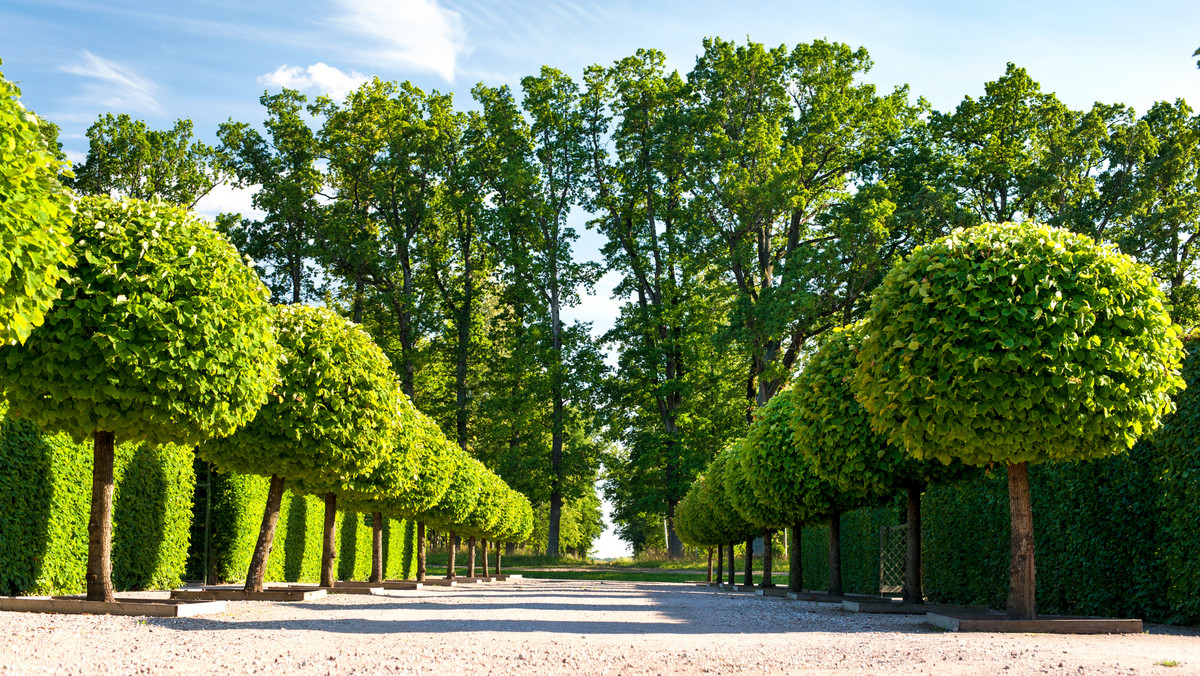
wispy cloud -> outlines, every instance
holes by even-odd
[[[437,0],[334,0],[341,13],[333,19],[338,26],[369,39],[360,56],[366,61],[402,68],[408,68],[434,72],[450,83],[454,80],[458,58],[468,53],[466,42],[467,33],[461,14],[438,5]]]
[[[97,56],[89,51],[83,50],[83,61],[61,67],[62,71],[81,76],[92,80],[83,86],[84,93],[79,97],[80,101],[97,105],[115,112],[139,112],[160,114],[164,111],[156,98],[158,87],[155,83],[112,61]]]
[[[345,72],[321,62],[305,67],[283,65],[274,71],[259,77],[258,82],[270,88],[287,88],[309,93],[326,94],[338,101],[367,80],[366,76],[356,71]]]

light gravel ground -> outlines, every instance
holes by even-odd
[[[0,674],[77,673],[242,673],[381,674],[438,672],[442,674],[657,674],[680,673],[927,674],[1200,674],[1200,631],[1152,628],[1149,634],[1117,636],[1072,636],[944,633],[922,625],[918,617],[850,614],[830,605],[730,593],[685,584],[594,581],[528,580],[406,592],[380,597],[340,595],[309,603],[231,602],[226,613],[203,618],[171,619],[0,613]]]

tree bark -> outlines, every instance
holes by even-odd
[[[829,584],[828,595],[833,596],[841,596],[843,592],[842,585],[840,547],[840,526],[841,514],[837,513],[830,518],[829,533]]]
[[[474,535],[468,538],[468,578],[476,578],[476,539]]]
[[[712,583],[713,579],[713,556],[714,552],[712,547],[707,548],[707,571],[706,582]]]
[[[383,563],[383,518],[380,512],[372,512],[373,534],[373,540],[372,545],[373,549],[372,566],[370,581],[376,583],[383,582],[384,578]]]
[[[716,581],[719,585],[723,580],[723,567],[724,549],[723,545],[718,545],[716,548],[716,573],[715,575]]]
[[[320,578],[320,587],[333,587],[335,580],[334,564],[336,559],[336,495],[331,492],[325,494],[325,506],[323,532],[322,563]]]
[[[764,549],[763,562],[762,587],[769,588],[775,586],[772,579],[773,557],[773,544],[774,530],[768,530],[764,535]]]
[[[753,586],[753,571],[752,567],[753,559],[753,537],[746,539],[746,550],[744,566],[743,583],[746,586]]]
[[[497,546],[496,549],[496,555],[495,574],[498,576],[502,575],[502,571],[501,564],[502,564],[501,547]],[[505,544],[511,544],[510,542]]]
[[[552,557],[556,557],[560,555],[559,546],[559,537],[562,503],[562,497],[560,492],[555,488],[551,494],[546,555]]]
[[[728,552],[728,584],[732,585],[736,584],[735,575],[736,575],[735,566],[735,558],[734,543],[727,544]]]
[[[796,521],[792,527],[791,540],[789,548],[789,584],[788,591],[795,593],[799,593],[803,591],[803,578],[802,555],[801,537],[802,533],[802,522]]]
[[[923,604],[922,573],[922,552],[921,499],[922,489],[918,487],[908,487],[907,492],[907,535],[904,586],[902,596],[904,603],[913,604]]]
[[[457,544],[455,534],[452,530],[449,533],[449,549],[448,558],[446,579],[454,579],[456,576],[456,562]]]
[[[482,555],[483,577],[490,577],[489,572],[488,547],[488,541],[485,539],[481,541]]]
[[[516,542],[508,542],[510,543],[505,543],[504,550],[505,555],[514,555],[516,551]]]
[[[674,523],[676,506],[678,501],[668,500],[667,527],[667,540],[666,544],[667,548],[668,559],[675,560],[682,558],[684,554],[684,544],[676,532]]]
[[[417,524],[417,567],[416,580],[424,583],[426,575],[426,542],[425,523],[419,521]]]
[[[1008,597],[1007,612],[1009,619],[1036,620],[1035,549],[1032,508],[1027,463],[1023,462],[1016,464],[1007,464],[1010,507],[1011,545],[1010,588]]]
[[[270,479],[269,489],[259,536],[248,571],[244,591],[249,592],[262,592],[267,562],[270,554],[276,527],[279,517],[281,503],[284,490],[284,478],[274,475]]]
[[[114,488],[115,433],[96,430],[93,435],[93,469],[91,502],[88,526],[88,556],[86,574],[87,600],[91,601],[114,602],[114,593],[111,578],[112,512]]]

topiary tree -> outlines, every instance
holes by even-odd
[[[713,518],[712,528],[715,539],[726,544],[728,549],[729,569],[729,583],[734,584],[734,544],[752,539],[762,529],[747,520],[734,508],[726,487],[726,475],[737,468],[738,461],[737,442],[732,442],[716,455],[704,473],[705,478],[701,494],[702,499],[707,505],[708,512]],[[751,551],[747,550],[747,557],[751,556]]]
[[[94,457],[87,582],[88,600],[113,601],[110,553],[115,440],[192,445],[214,436],[229,435],[252,418],[277,380],[275,342],[265,287],[224,237],[180,208],[131,200],[118,203],[106,198],[81,198],[70,234],[79,251],[76,262],[59,285],[61,294],[24,346],[0,346],[0,389],[4,389],[13,414],[29,419],[46,430],[67,432],[78,441],[93,438]]]
[[[792,523],[794,542],[799,543],[803,524],[827,520],[829,524],[829,595],[841,595],[840,536],[840,514],[864,505],[861,498],[841,490],[831,482],[820,479],[808,455],[800,446],[792,430],[792,421],[798,404],[795,390],[784,389],[756,412],[756,419],[741,447],[738,469],[743,475],[746,484],[756,497],[760,517],[778,523]],[[802,586],[802,569],[798,547],[793,547],[790,564],[789,589],[800,592]]]
[[[856,355],[861,339],[860,324],[827,332],[794,385],[794,406],[791,421],[796,446],[811,463],[816,476],[835,485],[838,490],[856,499],[871,501],[886,499],[902,489],[907,495],[907,547],[903,596],[906,603],[923,603],[921,580],[921,494],[930,483],[948,481],[962,476],[967,469],[960,461],[946,464],[936,460],[919,460],[909,455],[901,445],[889,445],[886,437],[873,431],[866,411],[855,398],[853,379],[857,363]]]
[[[467,519],[475,508],[476,503],[483,488],[483,465],[469,455],[459,447],[445,440],[448,461],[455,464],[449,488],[437,504],[420,515],[421,520],[437,529],[449,530],[449,549],[446,579],[454,579],[456,575],[457,546],[455,541],[456,527]]]
[[[918,459],[959,460],[972,466],[1006,463],[1009,487],[1012,553],[1008,615],[1020,619],[1036,618],[1033,526],[1027,464],[1055,460],[1085,460],[1124,452],[1172,408],[1171,395],[1184,386],[1179,374],[1182,348],[1151,270],[1130,258],[1085,237],[1043,225],[1006,223],[961,230],[919,249],[889,272],[875,295],[864,326],[856,376],[859,397],[871,415],[873,425]]]
[[[198,449],[198,455],[214,464],[220,471],[269,476],[271,480],[259,537],[244,586],[247,592],[261,591],[286,479],[296,482],[300,491],[343,490],[357,477],[368,474],[392,452],[401,415],[402,397],[385,356],[364,330],[326,309],[301,305],[275,306],[276,333],[282,354],[280,361],[280,383],[253,421],[235,434],[206,443]],[[326,501],[326,542],[321,575],[323,587],[334,583],[330,516],[331,500]]]
[[[63,290],[60,282],[68,267],[74,264],[70,246],[73,241],[70,234],[72,215],[70,194],[57,180],[62,165],[47,142],[46,127],[19,103],[20,90],[0,73],[0,344],[23,343],[33,329],[43,323],[45,314]]]
[[[724,472],[722,477],[725,491],[730,503],[744,520],[755,527],[755,535],[764,535],[763,575],[762,586],[767,587],[773,586],[771,579],[771,553],[770,542],[773,537],[775,528],[785,524],[780,524],[781,513],[777,506],[760,503],[741,468],[741,459],[746,445],[763,442],[762,426],[756,424],[751,426],[746,437],[731,443],[731,454],[735,460],[731,471]],[[744,566],[744,584],[752,586],[752,559],[753,535],[746,539],[747,554]]]

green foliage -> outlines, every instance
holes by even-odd
[[[42,122],[19,103],[19,88],[0,74],[0,344],[25,341],[35,327],[41,326],[46,312],[61,293],[59,285],[67,267],[74,263],[69,247],[72,241],[69,230],[71,215],[70,195],[57,181],[61,165],[53,150],[46,142]]]
[[[1154,430],[1161,415],[1171,410],[1170,395],[1184,385],[1178,374],[1181,352],[1177,331],[1165,309],[1163,296],[1148,267],[1082,236],[1036,224],[1000,224],[962,230],[918,250],[890,271],[875,296],[865,326],[857,376],[860,399],[872,416],[872,424],[918,459],[961,460],[968,464],[1094,458],[1124,452],[1141,434]]]
[[[29,421],[0,417],[0,595],[80,593],[85,586],[92,461],[92,443],[76,444],[63,434],[46,435]],[[191,449],[172,445],[118,444],[114,463],[113,580],[117,589],[151,589],[175,587],[180,583],[188,547],[193,481]]]
[[[896,526],[903,521],[903,502],[899,498],[885,505],[859,508],[842,514],[840,528],[841,566],[843,589],[846,593],[877,595],[879,591],[880,553],[880,526]],[[829,579],[828,566],[829,537],[827,524],[804,526],[801,537],[803,578],[806,589],[827,590]],[[793,539],[789,545],[796,546]]]
[[[800,397],[797,391],[786,389],[781,391],[756,413],[756,419],[740,449],[736,471],[744,473],[746,483],[754,493],[762,517],[773,525],[781,527],[799,521],[806,523],[823,520],[833,514],[860,506],[862,499],[840,490],[833,483],[820,479],[809,456],[800,445],[829,443],[817,437],[798,439],[792,428]]]
[[[216,465],[221,471],[281,476],[309,492],[340,490],[354,477],[371,473],[394,447],[402,394],[398,391],[386,358],[364,331],[326,309],[300,305],[274,306],[277,339],[281,350],[280,382],[253,421],[231,436],[212,440],[198,448],[198,454]]]
[[[61,295],[25,346],[0,346],[0,378],[13,411],[48,430],[65,432],[80,440],[98,430],[114,432],[118,442],[139,441],[194,444],[210,436],[229,434],[252,418],[276,380],[275,345],[264,287],[225,238],[178,207],[132,200],[116,203],[107,198],[81,198],[71,230],[79,256],[68,277],[60,283]]]
[[[86,161],[74,167],[75,176],[69,185],[82,194],[107,196],[118,195],[144,200],[159,198],[169,203],[189,209],[221,182],[215,151],[193,137],[193,125],[190,119],[178,120],[170,130],[151,130],[142,120],[135,120],[128,115],[107,113],[90,126],[86,134],[90,143]]]
[[[473,459],[455,446],[451,447],[450,442],[444,441],[446,445],[452,449],[441,456],[439,461],[445,465],[453,468],[452,480],[440,501],[432,508],[417,515],[434,529],[451,530],[462,524],[471,515],[484,488],[486,470],[479,461]]]
[[[859,324],[851,327],[835,329],[825,334],[816,353],[807,361],[794,386],[795,402],[792,423],[796,446],[812,464],[812,469],[822,480],[832,482],[841,491],[862,499],[880,498],[895,493],[897,489],[909,486],[923,487],[932,481],[949,479],[962,472],[962,465],[917,460],[908,455],[901,446],[888,444],[886,437],[872,431],[867,413],[855,398],[852,382],[857,364],[856,355],[861,338]]]

